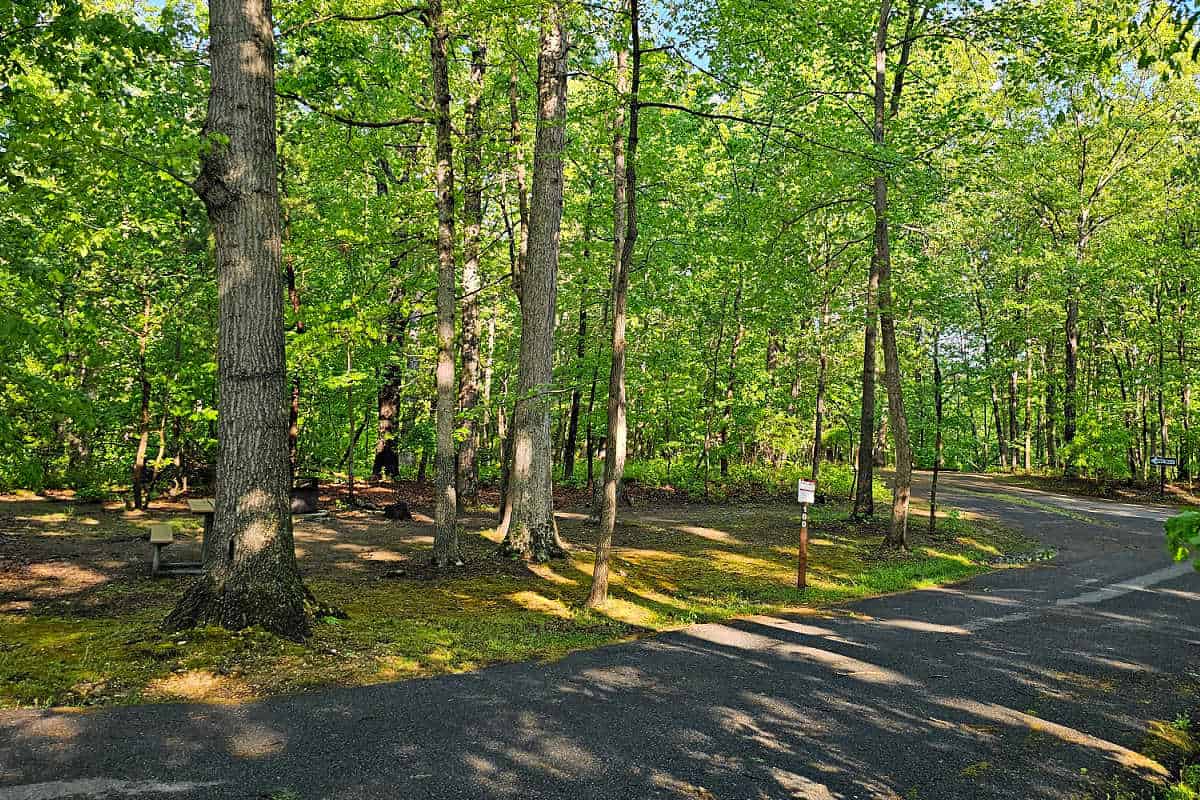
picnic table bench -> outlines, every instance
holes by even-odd
[[[165,563],[162,558],[162,550],[174,543],[174,531],[171,525],[163,523],[151,525],[150,530],[149,541],[153,549],[151,567],[151,573],[155,578],[161,574],[202,574],[201,562],[177,562]]]

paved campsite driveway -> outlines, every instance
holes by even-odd
[[[270,699],[240,706],[163,705],[115,708],[88,713],[0,712],[0,800],[97,796],[264,798],[693,798],[725,800],[760,798],[947,798],[1072,798],[1121,768],[1152,773],[1157,766],[1135,753],[1149,719],[1169,720],[1200,705],[1200,577],[1165,559],[1160,510],[1005,488],[1001,492],[1065,510],[1071,516],[995,496],[996,487],[985,477],[953,476],[944,480],[942,497],[960,508],[994,515],[1033,534],[1060,553],[1051,565],[992,573],[950,588],[907,593],[853,604],[842,614],[702,625],[642,641],[575,654],[555,664],[517,664],[463,675]],[[1179,681],[1191,692],[1171,691]]]

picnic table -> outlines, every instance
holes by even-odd
[[[176,562],[169,564],[161,561],[161,551],[174,542],[173,531],[169,525],[153,525],[151,529],[151,543],[154,547],[152,563],[152,574],[199,574],[202,570],[202,562]],[[317,491],[318,483],[316,478],[302,478],[293,489],[293,502],[292,513],[302,513],[315,510],[317,505]],[[203,532],[202,543],[204,547],[210,546],[215,512],[215,501],[210,498],[186,500],[190,513],[201,516],[203,520]]]
[[[213,523],[213,519],[215,512],[215,505],[213,500],[208,498],[201,499],[188,499],[187,504],[191,513],[203,516],[203,530],[205,541],[211,532]]]
[[[186,501],[190,512],[201,516],[203,523],[202,548],[206,552],[211,545],[215,511],[215,504],[213,498],[204,498],[200,499],[190,499]]]

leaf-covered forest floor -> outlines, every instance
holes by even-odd
[[[0,496],[0,707],[85,706],[172,700],[227,702],[327,685],[356,685],[474,669],[491,663],[558,658],[575,649],[598,646],[692,623],[749,614],[820,609],[862,597],[955,581],[994,567],[1000,556],[1033,551],[1036,543],[1008,530],[952,512],[940,520],[936,536],[927,535],[925,520],[913,518],[913,550],[903,554],[879,550],[884,520],[852,525],[842,502],[814,507],[810,520],[809,588],[801,594],[794,588],[799,509],[793,502],[765,501],[723,505],[688,505],[634,494],[635,509],[623,509],[616,535],[611,603],[602,614],[580,609],[590,581],[595,531],[578,496],[560,496],[559,526],[571,557],[545,565],[527,565],[497,558],[492,513],[468,514],[462,539],[467,564],[439,576],[425,566],[433,539],[429,506],[415,505],[413,522],[390,521],[377,512],[345,506],[344,491],[323,497],[329,515],[295,519],[296,549],[306,582],[320,599],[348,612],[348,620],[320,620],[309,643],[296,645],[255,630],[234,633],[208,628],[169,636],[158,628],[189,578],[150,578],[148,526],[165,521],[176,527],[177,543],[166,550],[166,561],[198,559],[200,524],[179,501],[155,501],[148,512],[29,494]],[[367,495],[380,505],[394,496],[390,489],[367,487]],[[420,491],[407,491],[408,500],[421,501]]]

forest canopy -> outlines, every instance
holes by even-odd
[[[623,375],[630,461],[625,476],[707,494],[758,470],[838,462],[871,465],[1066,472],[1106,480],[1151,478],[1152,455],[1176,457],[1175,478],[1191,479],[1196,451],[1191,388],[1196,370],[1199,97],[1192,7],[1155,0],[779,2],[522,4],[459,0],[401,8],[378,0],[287,0],[274,5],[277,166],[288,402],[292,408],[291,470],[297,475],[443,478],[456,469],[458,489],[501,479],[505,441],[524,408],[545,405],[549,428],[532,441],[566,485],[600,483],[612,390],[614,289],[623,265],[628,287]],[[196,187],[202,156],[225,143],[205,127],[211,62],[205,5],[114,0],[39,0],[0,4],[0,478],[3,488],[72,487],[85,497],[127,491],[131,502],[213,479],[217,460],[217,279],[211,223]],[[534,154],[561,133],[559,193]],[[548,348],[548,375],[523,374],[523,346]],[[560,233],[537,227],[561,203]],[[439,349],[454,381],[438,386]],[[437,407],[446,409],[441,463]],[[542,298],[551,324],[534,326]]]

